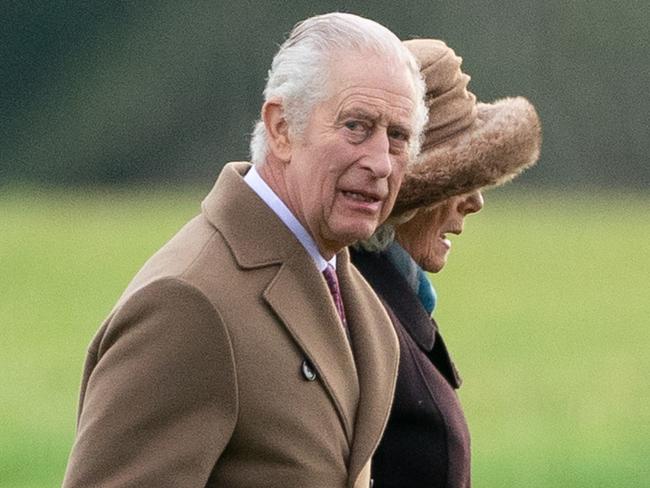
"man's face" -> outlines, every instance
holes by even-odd
[[[409,144],[414,137],[413,116],[416,105],[415,94],[410,76],[405,69],[392,68],[390,61],[379,56],[344,55],[333,62],[328,92],[329,97],[314,108],[301,135],[293,138],[291,145],[291,157],[285,169],[285,177],[288,205],[315,240],[322,254],[328,258],[344,247],[360,239],[367,239],[390,213],[408,160]]]

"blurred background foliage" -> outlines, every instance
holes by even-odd
[[[650,2],[629,0],[613,3],[602,0],[404,1],[187,1],[4,1],[0,21],[0,65],[2,73],[0,95],[0,183],[21,182],[58,185],[211,180],[226,161],[248,158],[248,135],[259,112],[266,72],[275,51],[295,22],[313,14],[336,10],[358,13],[382,22],[402,38],[437,37],[447,41],[464,59],[463,69],[474,77],[469,87],[484,101],[510,95],[526,95],[538,108],[544,124],[543,163],[526,175],[526,182],[563,188],[627,187],[645,190],[650,183],[650,136],[650,99],[646,91],[650,83]]]

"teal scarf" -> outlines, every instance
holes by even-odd
[[[434,288],[428,279],[426,274],[405,249],[394,240],[385,251],[389,260],[398,270],[406,280],[408,284],[419,299],[425,309],[431,315],[435,309],[437,300],[437,296]]]

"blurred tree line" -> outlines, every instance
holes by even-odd
[[[248,136],[259,113],[265,79],[273,54],[295,22],[312,15],[336,10],[357,13],[385,24],[401,38],[434,37],[443,39],[464,58],[463,69],[474,77],[469,87],[483,102],[510,95],[525,95],[537,106],[543,122],[544,140],[541,163],[525,175],[526,182],[564,188],[603,187],[647,189],[650,183],[649,87],[650,83],[650,2],[627,0],[612,2],[602,0],[402,1],[172,1],[36,1],[2,0],[0,13],[0,185],[14,182],[73,185],[212,180],[226,161],[248,159]]]

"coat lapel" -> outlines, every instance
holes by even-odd
[[[277,265],[277,272],[264,291],[263,297],[278,319],[279,324],[286,328],[317,372],[341,419],[349,442],[352,443],[359,392],[357,373],[350,345],[343,330],[324,278],[318,271],[308,253],[270,208],[249,188],[242,178],[250,166],[246,163],[231,163],[224,168],[213,190],[204,200],[202,208],[207,218],[221,232],[240,267],[251,269]]]
[[[394,314],[396,318],[409,335],[429,358],[454,389],[458,389],[463,382],[451,358],[435,321],[429,315],[420,302],[416,294],[412,292],[408,284],[396,267],[392,263],[385,253],[379,253],[360,251],[352,251],[351,256],[353,262],[381,299]]]
[[[339,254],[337,268],[359,376],[360,395],[354,432],[354,443],[349,466],[349,485],[353,487],[379,442],[388,418],[393,397],[399,359],[399,349],[396,335],[389,319],[378,299],[358,272],[349,262],[349,256],[347,252]]]
[[[296,254],[284,263],[264,294],[266,300],[315,368],[341,416],[349,442],[353,441],[353,429],[359,396],[357,373],[349,343],[338,317],[325,282],[308,255],[304,252]]]

